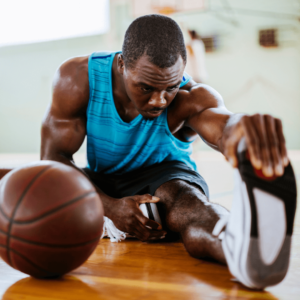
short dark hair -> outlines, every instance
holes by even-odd
[[[145,54],[149,57],[150,62],[161,68],[167,68],[173,66],[180,55],[186,64],[186,50],[182,31],[176,22],[170,18],[162,15],[153,14],[151,15],[146,15],[138,18],[133,21],[128,28],[125,34],[122,50],[125,66],[130,68],[134,67],[137,60]]]
[[[191,37],[195,39],[197,36],[197,32],[194,30],[189,30],[189,34],[190,32]]]

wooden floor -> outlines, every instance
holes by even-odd
[[[255,292],[242,287],[239,283],[233,281],[226,267],[218,264],[191,258],[186,252],[181,243],[144,243],[130,239],[120,243],[112,243],[106,239],[101,241],[96,250],[84,265],[59,280],[37,280],[13,269],[0,260],[0,296],[4,299],[36,300],[41,299],[132,299],[154,300],[159,299],[169,300],[174,299],[282,299],[290,300],[300,299],[300,214],[298,209],[297,213],[290,267],[288,274],[284,281],[278,285],[267,289],[263,292]],[[196,154],[196,157],[200,172],[206,179],[209,185],[212,200],[230,208],[233,184],[232,179],[232,171],[222,157],[212,152],[205,152]],[[38,158],[37,155],[0,155],[0,167],[13,166]],[[300,186],[300,152],[295,151],[290,153],[297,176],[298,190]],[[79,155],[76,160],[80,164],[84,164],[84,157]]]

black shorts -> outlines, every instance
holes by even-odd
[[[83,170],[89,175],[92,182],[102,190],[106,194],[115,198],[120,198],[128,196],[148,194],[154,195],[155,192],[162,184],[171,180],[178,179],[183,180],[198,186],[204,193],[209,200],[209,190],[207,184],[201,175],[190,168],[182,162],[176,161],[169,161],[142,168],[120,175],[105,174],[94,172],[87,168]]]

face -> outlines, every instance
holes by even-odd
[[[171,67],[162,69],[151,63],[146,55],[143,56],[138,60],[133,68],[125,68],[125,67],[121,54],[118,63],[118,69],[123,77],[124,85],[129,98],[136,109],[143,117],[151,119],[157,117],[171,104],[177,93],[182,79],[185,66],[184,62],[181,56],[180,56],[175,64]]]

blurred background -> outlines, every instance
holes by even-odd
[[[0,0],[0,153],[39,153],[41,123],[46,109],[51,100],[51,89],[53,75],[61,63],[70,57],[86,55],[96,51],[115,50],[121,49],[125,31],[134,18],[145,14],[156,13],[166,14],[176,20],[183,30],[189,56],[187,70],[197,79],[212,86],[223,96],[226,105],[230,111],[252,113],[259,112],[272,114],[282,119],[288,148],[300,150],[300,0],[136,0],[50,0]],[[197,142],[195,151],[209,149],[202,142]],[[81,152],[86,151],[83,145]]]

